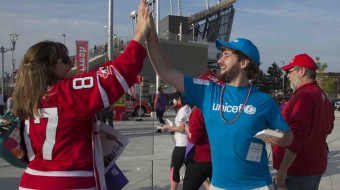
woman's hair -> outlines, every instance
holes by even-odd
[[[158,92],[163,92],[163,91],[162,87],[159,87],[157,88]]]
[[[34,117],[39,115],[38,109],[41,101],[42,97],[48,95],[46,94],[48,87],[60,81],[54,71],[58,59],[63,59],[68,56],[68,51],[67,47],[63,44],[58,42],[48,41],[43,41],[34,45],[28,49],[24,56],[19,69],[13,93],[13,103],[14,101],[13,109],[14,113],[21,119],[26,119]]]

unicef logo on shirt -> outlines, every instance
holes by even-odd
[[[251,115],[256,113],[256,108],[255,107],[251,105],[247,105],[246,107],[245,105],[244,111],[245,113]]]

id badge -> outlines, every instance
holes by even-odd
[[[251,142],[247,155],[246,160],[250,161],[259,162],[261,161],[261,157],[263,148],[263,144],[262,144]]]

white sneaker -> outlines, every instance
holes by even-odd
[[[183,181],[185,176],[184,174],[180,176],[180,181]]]

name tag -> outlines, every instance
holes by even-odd
[[[259,162],[261,161],[261,157],[263,148],[263,144],[256,143],[252,142],[249,147],[249,149],[247,155],[246,160],[252,161]]]

